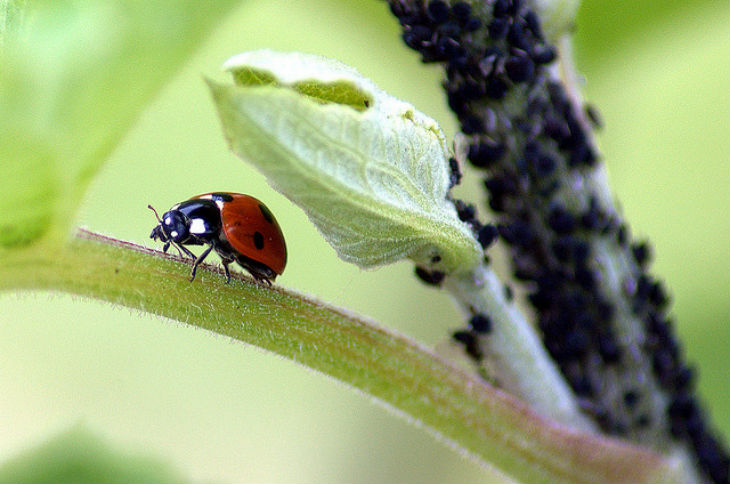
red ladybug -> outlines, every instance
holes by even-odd
[[[230,282],[229,264],[235,261],[249,272],[258,281],[262,281],[268,284],[284,271],[287,258],[286,246],[282,232],[272,213],[262,202],[248,195],[235,193],[216,192],[196,196],[175,205],[160,218],[151,206],[148,207],[154,211],[159,223],[152,231],[150,238],[166,242],[162,250],[166,252],[172,244],[194,259],[190,282],[194,280],[198,265],[214,250],[221,256],[226,276],[226,281]],[[185,245],[209,245],[197,258]]]

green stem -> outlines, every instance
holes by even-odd
[[[486,314],[492,321],[492,330],[480,338],[480,345],[501,386],[530,403],[534,410],[558,421],[583,431],[596,431],[593,423],[583,415],[577,405],[575,396],[553,361],[551,360],[533,328],[516,306],[505,298],[503,284],[489,267],[479,266],[475,271],[446,277],[445,286],[466,314],[477,312]]]
[[[276,286],[263,288],[238,275],[228,286],[220,273],[211,273],[211,266],[202,267],[194,283],[188,282],[189,266],[153,250],[82,231],[66,248],[35,246],[24,250],[4,251],[0,268],[0,289],[35,289],[56,290],[124,305],[176,320],[267,349],[337,379],[374,397],[377,401],[420,424],[484,466],[493,466],[523,482],[681,482],[683,477],[673,460],[623,442],[578,432],[537,415],[517,399],[440,359],[432,352],[408,338]]]
[[[590,241],[593,263],[603,282],[600,287],[601,295],[611,302],[615,312],[613,321],[616,338],[629,348],[624,354],[621,372],[603,372],[603,387],[617,389],[641,389],[642,399],[633,412],[650,416],[651,425],[643,429],[633,429],[628,436],[632,440],[675,456],[690,473],[690,482],[701,482],[705,480],[697,466],[697,461],[687,442],[672,437],[666,415],[671,398],[660,386],[652,370],[652,361],[640,348],[647,337],[645,329],[646,324],[633,308],[631,298],[626,295],[624,282],[635,281],[642,273],[630,253],[612,240],[608,240],[604,237],[592,237]],[[553,77],[564,85],[575,106],[584,106],[579,77],[573,61],[572,43],[569,35],[564,35],[557,43],[560,53],[560,62],[552,73]],[[570,198],[579,197],[586,200],[592,192],[598,195],[603,206],[611,209],[614,213],[618,213],[611,192],[605,165],[600,164],[586,175],[583,191],[575,188],[566,196]],[[623,392],[614,390],[614,396],[606,395],[603,401],[612,406],[620,405]],[[577,116],[584,126],[586,133],[593,134],[584,113],[580,111]]]

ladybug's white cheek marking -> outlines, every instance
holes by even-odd
[[[166,217],[163,221],[164,221],[165,225],[168,225],[168,227],[171,223],[171,219],[170,217]]]
[[[176,231],[172,231],[170,235],[174,238],[178,236],[178,232]]]
[[[190,225],[189,232],[193,234],[201,234],[206,232],[206,226],[204,220],[200,218],[192,218]]]

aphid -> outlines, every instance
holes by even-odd
[[[171,244],[194,259],[190,282],[195,279],[196,270],[213,249],[221,257],[226,276],[226,283],[230,282],[229,264],[234,261],[243,267],[257,280],[268,284],[284,271],[287,259],[285,240],[278,224],[270,210],[260,201],[248,195],[235,193],[215,192],[196,196],[175,205],[160,218],[152,207],[148,206],[155,214],[159,223],[152,231],[150,238],[164,242],[163,251],[167,252]],[[185,245],[209,245],[206,249],[197,257]]]

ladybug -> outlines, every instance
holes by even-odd
[[[269,284],[279,275],[283,273],[287,259],[286,245],[280,227],[270,210],[259,200],[251,196],[237,193],[216,192],[196,196],[175,205],[160,218],[152,207],[148,206],[155,214],[159,223],[151,232],[150,238],[164,242],[163,252],[167,252],[171,244],[194,259],[190,281],[194,281],[197,268],[213,249],[221,257],[226,276],[226,283],[230,282],[229,264],[234,261],[243,267],[258,281]],[[184,245],[209,245],[198,257]]]

